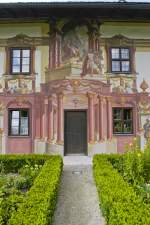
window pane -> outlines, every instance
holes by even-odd
[[[119,119],[120,121],[121,117],[121,114],[122,110],[120,109],[114,109],[113,112],[113,117],[116,121],[116,118],[118,120]]]
[[[129,59],[129,49],[121,49],[121,58],[124,59]]]
[[[112,59],[119,59],[119,48],[113,48],[112,47],[111,52]]]
[[[122,125],[121,121],[116,121],[118,122],[114,121],[114,129],[113,127],[114,133],[122,133]]]
[[[19,127],[11,127],[11,134],[14,135],[18,135],[19,133]]]
[[[22,65],[22,72],[25,73],[29,73],[29,65]]]
[[[12,119],[12,124],[11,122],[12,127],[15,126],[17,126],[15,127],[19,126],[19,119]]]
[[[16,65],[12,67],[12,72],[15,73],[20,73],[20,65],[16,66]]]
[[[120,62],[118,61],[112,61],[112,71],[115,72],[119,72],[120,70]]]
[[[13,57],[20,57],[20,55],[21,51],[19,50],[13,50]]]
[[[19,111],[12,111],[12,118],[19,118]]]
[[[22,135],[28,135],[28,117],[24,117],[24,119],[22,116],[21,120],[20,133]]]
[[[30,60],[29,58],[23,58],[22,60],[22,64],[29,64]]]
[[[20,58],[13,58],[13,65],[20,65]]]
[[[129,72],[130,70],[130,66],[129,61],[122,61],[122,72]]]
[[[124,128],[124,133],[132,133],[132,121],[128,121],[124,122],[124,127],[123,130]]]
[[[28,57],[29,59],[30,55],[30,50],[22,50],[22,56],[24,57]]]
[[[124,120],[131,120],[132,118],[132,109],[124,109]]]
[[[28,117],[28,110],[21,110],[21,117]]]
[[[21,113],[21,119],[20,124],[21,122],[20,129],[20,134],[23,135],[28,135],[28,111],[26,110],[22,110]]]

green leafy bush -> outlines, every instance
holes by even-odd
[[[40,173],[35,180],[33,185],[29,191],[26,198],[25,198],[23,203],[19,206],[18,210],[12,214],[12,216],[8,222],[8,225],[44,225],[51,224],[54,211],[56,203],[58,187],[59,187],[60,177],[62,169],[62,160],[60,156],[55,156],[50,158],[50,159],[46,161]]]
[[[150,225],[150,205],[143,203],[141,198],[136,194],[134,190],[123,178],[116,169],[114,169],[110,161],[109,155],[107,156],[96,155],[93,160],[94,175],[99,196],[101,208],[104,215],[107,221],[107,225]]]
[[[23,166],[28,164],[29,165],[35,165],[35,164],[39,165],[43,165],[45,162],[45,161],[54,156],[45,155],[29,154],[31,155],[21,154],[16,154],[18,155],[13,154],[11,155],[0,155],[0,173],[3,172],[7,173],[12,172],[16,173],[17,171],[18,173],[18,169],[22,168]]]
[[[24,202],[23,201],[24,196],[20,194],[21,195],[15,194],[11,195],[6,199],[3,199],[1,203],[1,211],[0,209],[2,219],[1,223],[3,224],[7,224],[7,222],[13,213],[17,211],[16,210],[18,209],[20,203]]]
[[[144,153],[143,152],[144,166],[144,175],[145,181],[150,183],[150,139],[145,146]]]
[[[122,174],[124,178],[126,181],[134,186],[138,185],[142,185],[144,182],[144,166],[143,155],[141,151],[133,150],[135,151],[130,151],[126,152],[123,156],[123,165]]]
[[[62,168],[62,162],[61,158],[57,156],[39,155],[0,155],[0,172],[1,170],[0,177],[0,225],[8,224],[10,220],[12,224],[17,223],[12,221],[11,217],[13,218],[17,215],[17,211],[18,207],[20,208],[22,204],[28,204],[29,201],[29,206],[31,206],[30,202],[34,207],[34,199],[36,207],[39,206],[39,211],[37,215],[46,216],[46,218],[52,218],[44,214],[41,215],[39,212],[44,209],[42,208],[47,205],[42,200],[40,205],[40,199],[42,199],[41,193],[45,194],[43,191],[44,183],[42,186],[42,182],[46,183],[47,178],[52,179],[54,185],[58,186],[56,181],[59,180],[59,177],[55,177],[53,174],[55,169],[55,161],[56,163],[56,174],[58,174],[58,167]],[[47,191],[47,202],[50,201],[50,206],[54,206],[56,201],[51,199],[53,195],[56,196],[56,188],[52,188],[51,184],[51,190],[53,193],[49,192],[50,196],[49,197]],[[49,167],[47,165],[47,171],[45,168],[45,172],[42,173],[43,165],[47,160]],[[33,190],[31,193],[27,190],[32,186]],[[38,176],[40,180],[36,182],[36,177]],[[33,191],[35,194],[35,196],[31,195]],[[30,199],[26,203],[26,198]],[[51,210],[51,214],[54,212]],[[60,161],[59,166],[58,161]],[[37,210],[37,208],[32,211]],[[40,174],[41,171],[41,176],[39,176]],[[32,222],[29,224],[33,224]],[[34,181],[34,186],[33,184]]]
[[[39,173],[42,167],[42,165],[38,165],[36,164],[32,166],[28,165],[24,165],[20,170],[19,168],[19,175],[15,181],[15,185],[17,189],[23,189],[30,188],[32,185],[34,180]]]

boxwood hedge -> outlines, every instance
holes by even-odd
[[[25,155],[10,155],[8,156],[0,156],[0,162],[4,162],[3,166],[7,172],[14,171],[18,171],[18,169],[27,163],[33,164],[37,163],[38,164],[44,164],[40,173],[35,180],[33,185],[28,192],[26,197],[24,198],[22,203],[20,203],[18,209],[13,211],[12,215],[7,224],[10,225],[46,225],[51,224],[53,216],[56,203],[57,193],[59,185],[62,168],[62,158],[59,156]],[[1,211],[1,206],[0,209],[0,224],[2,224]]]
[[[133,188],[126,182],[125,182],[123,178],[116,169],[115,170],[110,161],[111,161],[113,157],[111,159],[105,155],[96,155],[93,160],[93,164],[94,176],[99,196],[101,208],[104,216],[105,216],[108,225],[150,225],[150,207],[148,204],[144,204],[139,196],[137,196]]]
[[[37,154],[29,154],[31,155],[23,154],[8,154],[10,155],[4,154],[6,155],[0,155],[0,173],[2,170],[6,173],[13,172],[18,172],[18,168],[19,169],[24,166],[23,165],[27,164],[32,165],[38,164],[43,165],[47,159],[52,158],[53,156]]]

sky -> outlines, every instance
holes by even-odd
[[[103,1],[108,2],[118,2],[118,0],[0,0],[0,3],[9,2],[13,2],[11,3],[16,2],[84,2],[82,1],[89,2],[95,2],[97,1],[102,2],[100,1],[105,2]],[[126,2],[150,2],[150,0],[126,0]]]

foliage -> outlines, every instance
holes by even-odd
[[[116,169],[115,170],[110,162],[111,159],[108,160],[109,156],[108,157],[99,155],[96,155],[93,160],[94,175],[99,196],[101,208],[103,213],[107,220],[107,225],[150,225],[150,214],[149,205],[142,202],[142,198],[137,195],[134,190],[123,178]]]
[[[8,223],[8,225],[16,225],[20,224],[25,225],[44,225],[51,224],[54,211],[56,203],[57,193],[59,185],[60,177],[62,169],[62,161],[61,157],[57,156],[55,156],[46,161],[40,173],[36,179],[35,178],[34,184],[29,191],[24,201],[19,207],[17,211],[13,213]]]
[[[1,170],[0,177],[0,225],[8,224],[7,223],[11,216],[15,214],[17,210],[21,203],[23,203],[28,195],[28,191],[31,186],[32,186],[35,179],[39,174],[45,161],[49,160],[49,162],[55,161],[55,159],[57,160],[56,156],[34,155],[5,155],[1,156],[0,154],[0,166]],[[41,187],[41,192],[43,191]],[[49,176],[49,174],[46,175]],[[9,172],[8,174],[6,173]]]
[[[140,185],[142,186],[138,186],[136,187],[136,191],[142,198],[143,202],[150,204],[150,184],[144,183],[146,184]]]
[[[146,181],[146,182],[150,183],[150,140],[148,140],[147,145],[146,143],[143,156],[144,160],[144,177]]]
[[[0,174],[1,172],[10,173],[8,172],[15,173],[19,171],[17,170],[23,167],[23,166],[28,164],[29,165],[35,165],[35,164],[39,165],[43,165],[45,162],[45,161],[54,156],[43,155],[33,154],[28,155],[26,154],[16,154],[18,155],[12,154],[13,155],[9,154],[11,155],[0,155]]]
[[[22,194],[18,195],[19,194],[12,194],[14,195],[10,195],[7,199],[3,199],[1,203],[1,210],[2,224],[7,224],[7,222],[12,214],[15,212],[16,212],[17,208],[18,208],[19,204],[23,202],[23,198],[24,198]]]
[[[144,169],[143,154],[140,149],[139,146],[138,142],[137,144],[137,139],[135,138],[132,144],[131,142],[127,149],[127,151],[123,156],[123,176],[126,181],[134,186],[143,184],[144,182],[143,173],[144,175]]]
[[[36,164],[32,166],[26,165],[25,165],[20,169],[19,170],[20,177],[19,175],[15,182],[15,185],[17,189],[23,189],[30,188],[32,185],[34,180],[39,173],[42,167],[42,165],[38,165]]]

